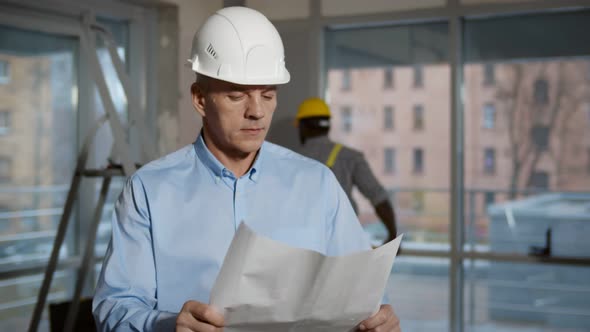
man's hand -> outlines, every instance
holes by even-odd
[[[224,321],[224,317],[212,307],[203,303],[195,301],[186,301],[176,319],[176,332],[206,332],[223,331]]]
[[[360,323],[357,331],[380,332],[401,332],[400,323],[398,318],[390,305],[381,305],[380,310],[376,314]]]

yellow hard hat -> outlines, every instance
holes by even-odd
[[[329,108],[327,104],[320,98],[315,97],[313,98],[309,98],[305,100],[300,104],[296,117],[295,125],[297,126],[300,120],[302,119],[318,117],[331,117],[331,113]]]

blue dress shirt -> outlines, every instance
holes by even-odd
[[[201,135],[195,143],[146,165],[131,176],[116,204],[112,222],[112,239],[108,248],[93,303],[93,311],[100,331],[149,331],[173,328],[176,316],[186,301],[193,300],[208,303],[211,290],[230,244],[240,222],[244,222],[260,234],[293,246],[317,251],[327,255],[341,255],[370,248],[369,242],[346,195],[329,169],[320,163],[268,142],[264,142],[252,167],[246,174],[238,178],[222,165],[208,150]]]

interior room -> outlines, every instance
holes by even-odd
[[[211,93],[195,79],[206,63],[195,42],[200,27],[217,12],[228,7],[246,7],[262,13],[275,27],[284,48],[284,65],[291,77],[286,84],[249,83],[270,88],[277,107],[269,112],[266,141],[303,155],[303,102],[312,98],[327,106],[320,122],[328,141],[363,160],[364,170],[386,196],[379,201],[366,195],[367,188],[352,175],[352,193],[341,204],[359,220],[363,235],[374,249],[393,239],[391,225],[404,237],[382,292],[396,315],[403,332],[437,331],[464,332],[561,332],[590,331],[590,85],[590,0],[42,0],[0,0],[0,331],[96,330],[91,305],[111,239],[126,237],[125,223],[117,226],[116,210],[125,205],[122,198],[146,163],[189,149],[201,138],[210,144],[198,106],[200,93]],[[327,173],[345,159],[345,151],[331,149],[318,160]],[[224,58],[223,49],[212,42],[206,51],[212,59]],[[270,196],[263,205],[280,206],[290,199]],[[287,235],[287,243],[299,241],[297,230]],[[250,155],[256,158],[271,145],[267,143]],[[204,108],[219,103],[204,96]],[[228,166],[211,149],[215,162]],[[382,206],[395,214],[384,218]],[[254,33],[255,45],[265,35]],[[264,168],[260,167],[260,183],[264,183]],[[179,217],[171,208],[169,219]],[[212,205],[217,196],[209,192]]]

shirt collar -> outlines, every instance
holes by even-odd
[[[196,153],[198,157],[211,172],[214,178],[227,176],[227,174],[231,174],[231,171],[226,168],[210,151],[205,144],[202,132],[193,145]],[[247,173],[248,178],[254,182],[258,182],[260,171],[266,148],[265,149],[266,142],[264,142],[259,150],[253,165]]]

